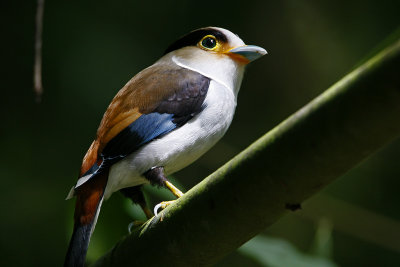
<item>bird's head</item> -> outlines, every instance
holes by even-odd
[[[266,54],[266,50],[260,47],[252,45],[247,45],[235,34],[226,29],[214,27],[208,27],[195,30],[183,36],[173,43],[166,49],[164,57],[159,60],[164,62],[171,60],[179,66],[194,70],[214,80],[223,84],[237,93],[243,75],[244,67],[249,63]]]
[[[193,31],[183,36],[168,47],[164,54],[167,54],[173,52],[192,58],[198,56],[206,56],[206,51],[210,58],[218,59],[219,58],[228,56],[239,64],[246,64],[266,54],[266,50],[260,47],[252,45],[247,45],[235,34],[223,28],[211,27],[201,28]]]

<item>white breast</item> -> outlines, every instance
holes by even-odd
[[[149,182],[141,175],[146,171],[153,167],[160,166],[164,166],[166,175],[171,174],[187,166],[196,160],[208,150],[224,135],[232,121],[236,105],[236,98],[232,90],[227,88],[221,84],[211,80],[207,95],[204,103],[205,109],[183,126],[175,130],[159,139],[153,141],[111,167],[108,183],[106,188],[105,197],[107,198],[114,192],[123,188],[143,184]]]

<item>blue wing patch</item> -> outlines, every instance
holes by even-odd
[[[174,121],[174,114],[163,113],[163,114],[155,112],[148,114],[143,114],[136,120],[123,130],[111,140],[109,142],[103,150],[101,154],[103,161],[99,166],[96,162],[83,176],[91,174],[90,179],[102,171],[125,157],[136,150],[143,145],[170,132],[179,126]]]
[[[155,112],[148,114],[144,114],[122,131],[110,141],[103,150],[101,155],[105,161],[114,162],[128,155],[143,145],[174,130],[178,126],[173,121],[173,114],[163,113],[163,114]]]

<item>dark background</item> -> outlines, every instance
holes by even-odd
[[[329,87],[382,46],[384,40],[400,28],[400,1],[302,1],[298,0],[272,1],[124,1],[47,1],[45,8],[43,44],[43,71],[44,95],[40,104],[35,103],[32,85],[33,55],[36,1],[5,1],[1,2],[2,48],[1,67],[0,180],[1,233],[0,258],[1,266],[61,266],[69,239],[72,225],[73,201],[63,200],[76,180],[81,160],[92,140],[103,113],[114,95],[132,76],[158,59],[168,45],[180,36],[196,28],[207,26],[220,26],[235,32],[248,44],[256,44],[268,50],[268,55],[249,66],[242,85],[235,118],[229,131],[220,143],[193,165],[175,175],[181,186],[187,190],[277,124]],[[398,140],[365,161],[303,205],[303,210],[286,216],[262,234],[292,244],[298,252],[311,257],[321,256],[341,266],[400,266],[400,214],[399,210],[400,202],[400,141]],[[131,206],[119,194],[115,194],[103,207],[87,258],[92,261],[109,249],[127,232],[127,225],[133,220]],[[263,259],[238,251],[221,261],[220,266],[261,266]],[[148,188],[149,195],[154,203],[161,197]]]

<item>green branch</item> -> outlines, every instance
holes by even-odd
[[[275,222],[290,209],[295,210],[305,200],[382,147],[400,135],[400,41],[397,41],[338,82],[322,94],[254,143],[188,192],[181,198],[135,232],[122,240],[107,254],[94,264],[96,266],[201,266],[212,265]]]

